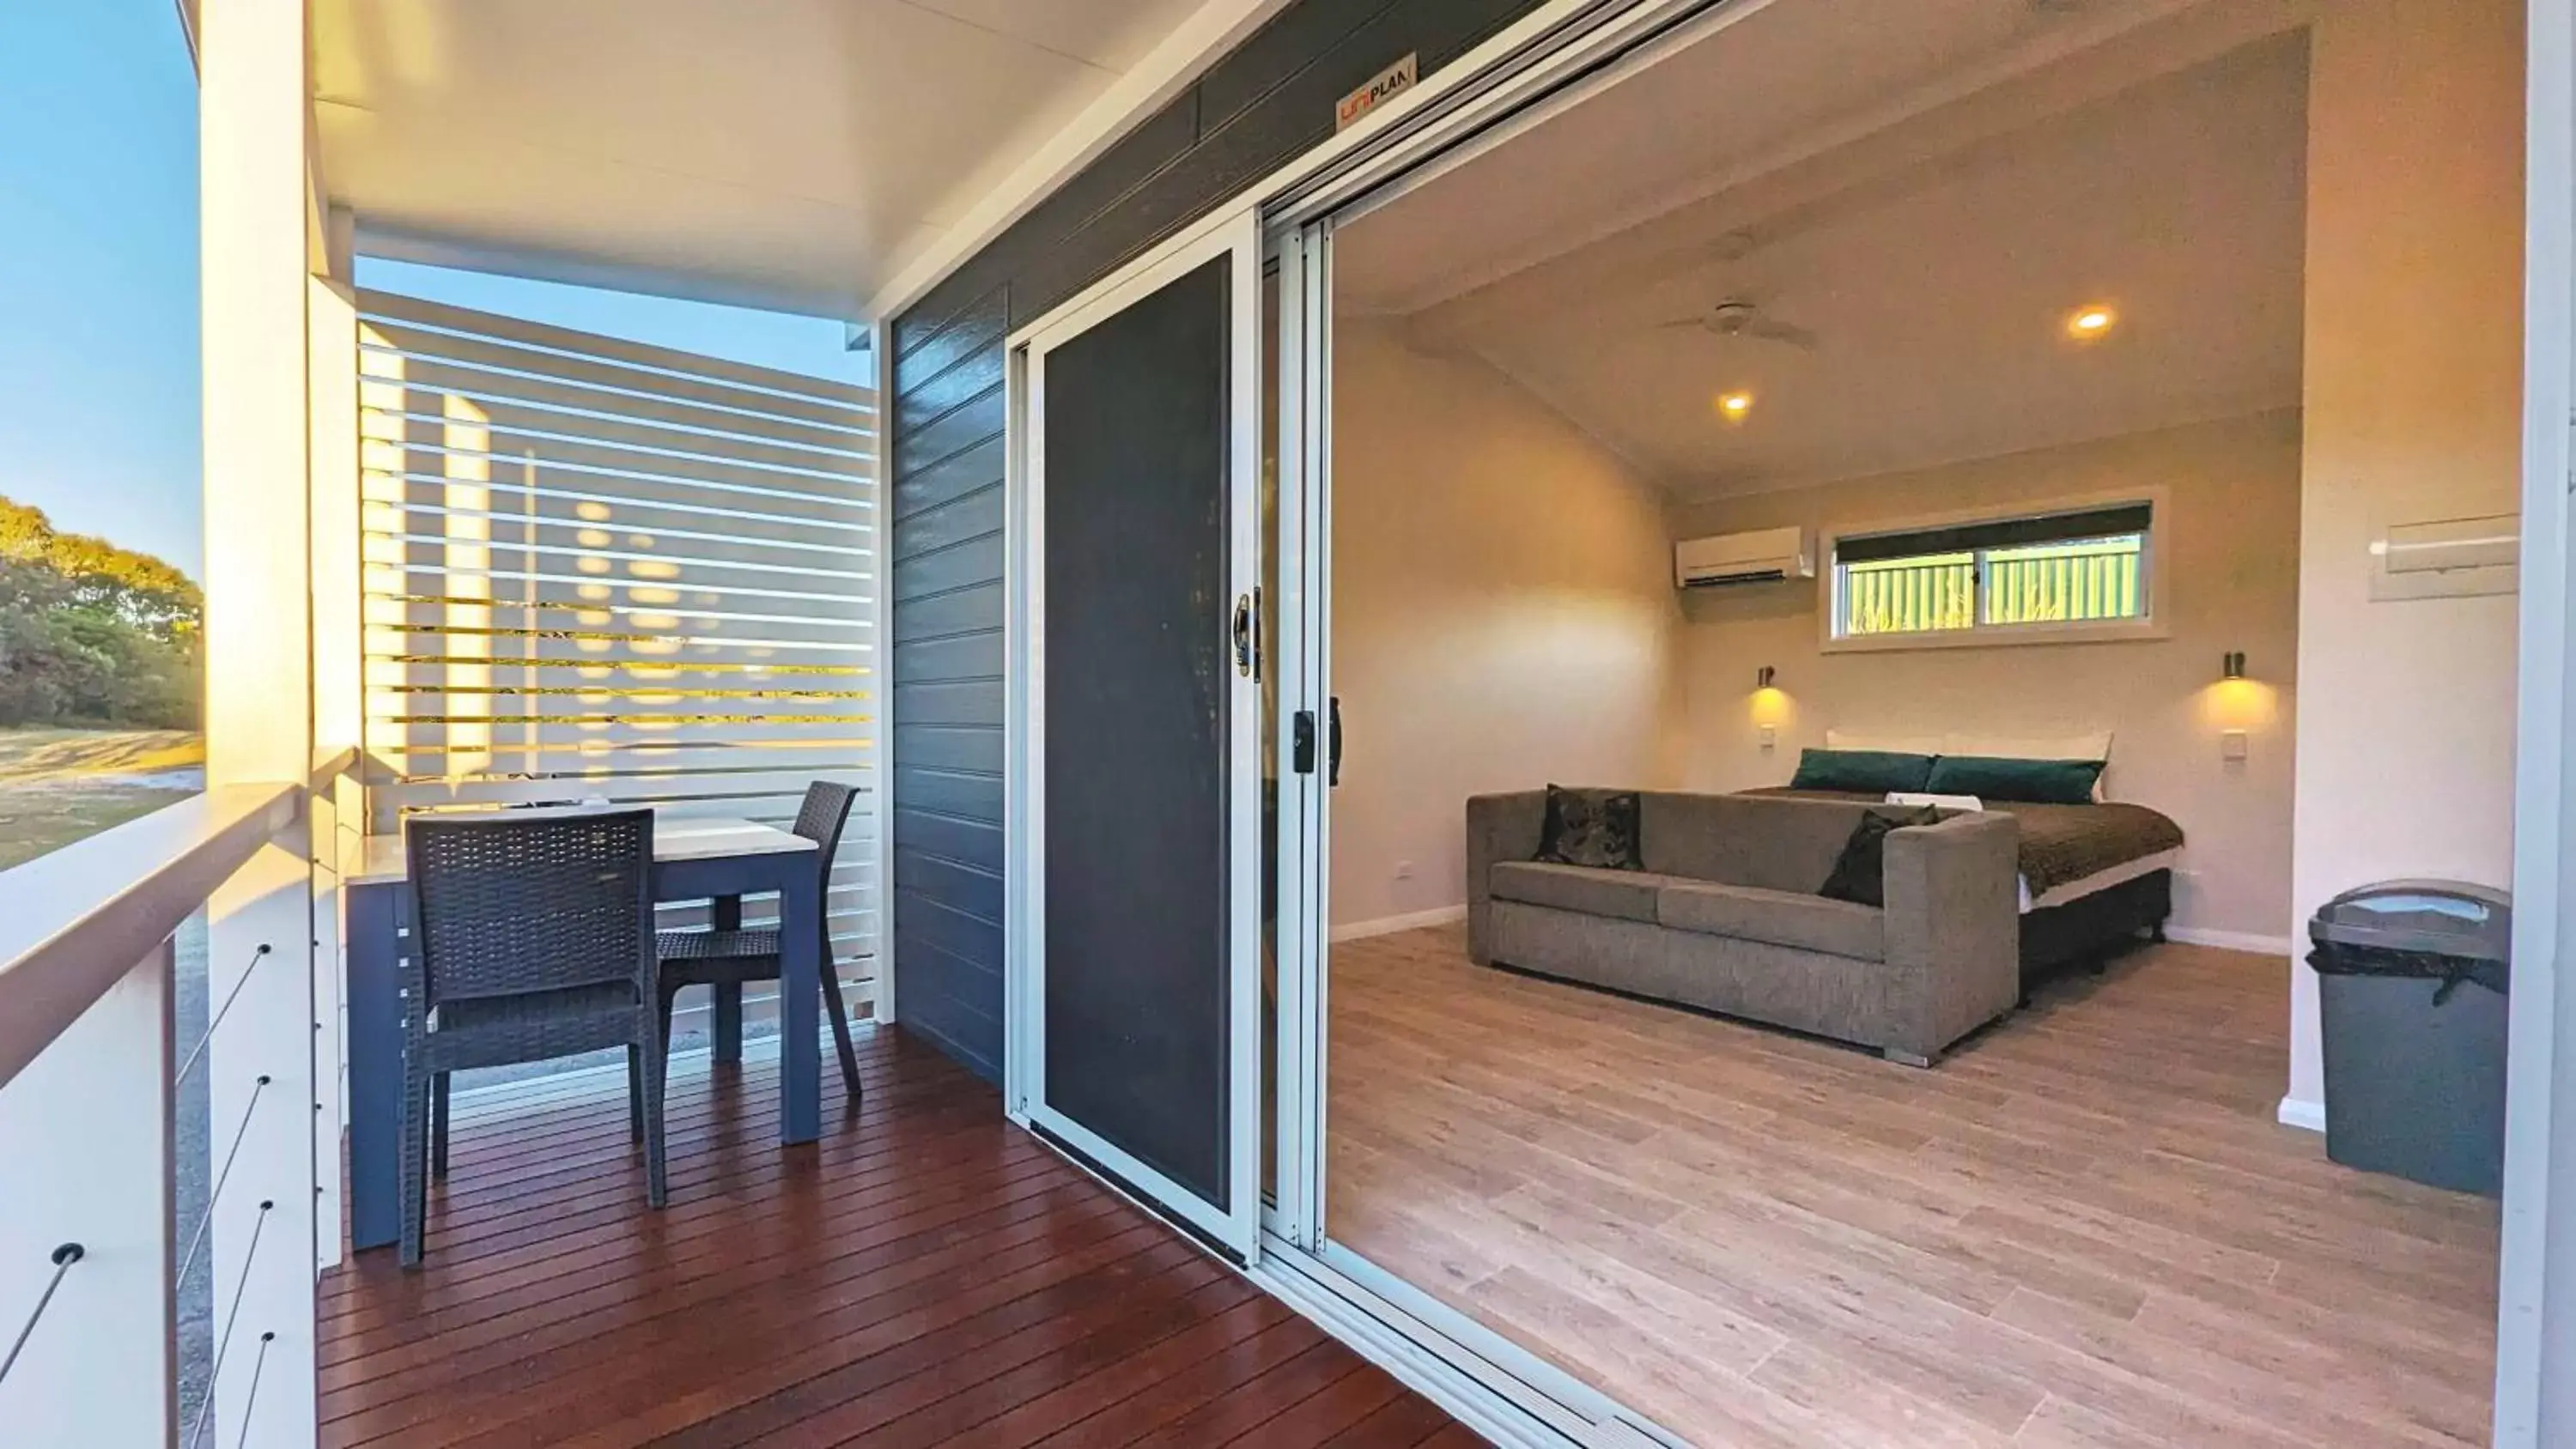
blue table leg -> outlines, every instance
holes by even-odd
[[[404,944],[399,935],[408,892],[401,885],[361,885],[347,891],[348,942],[347,1027],[349,1132],[348,1149],[350,1232],[354,1250],[390,1245],[399,1239],[401,1221],[398,1170],[403,1069],[399,960]]]
[[[788,864],[781,882],[780,920],[781,968],[780,1027],[782,1036],[780,1137],[783,1144],[810,1142],[819,1138],[819,1029],[822,920],[822,893],[815,869],[808,857],[783,857]]]
[[[712,986],[711,1061],[721,1064],[737,1064],[741,1061],[742,1039],[742,986],[738,983]],[[742,927],[742,903],[740,895],[721,895],[711,902],[711,929],[720,932],[739,931]]]

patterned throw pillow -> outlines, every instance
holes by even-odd
[[[1551,783],[1548,787],[1541,841],[1536,861],[1635,871],[1644,870],[1641,848],[1639,795],[1634,792],[1568,789]]]

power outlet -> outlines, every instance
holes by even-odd
[[[1408,881],[1413,879],[1415,875],[1415,863],[1410,860],[1399,860],[1395,865],[1394,878],[1399,881]]]
[[[2232,729],[2221,732],[2221,756],[2223,761],[2241,763],[2248,758],[2249,744],[2247,731],[2240,729]]]
[[[1777,744],[1777,729],[1775,725],[1766,724],[1759,726],[1758,733],[1759,749],[1765,752],[1773,751]]]

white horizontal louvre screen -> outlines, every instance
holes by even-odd
[[[826,908],[843,980],[854,1002],[872,1000],[879,761],[877,411],[868,389],[372,291],[360,294],[367,714],[374,830],[396,830],[404,813],[487,804],[608,802],[790,825],[807,782],[823,778],[861,786],[832,874]],[[703,906],[665,906],[667,927],[702,922]],[[751,922],[775,914],[754,901]]]

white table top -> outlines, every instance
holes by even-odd
[[[745,819],[717,817],[677,817],[656,813],[653,854],[657,862],[815,851],[816,843],[791,832]],[[365,836],[361,866],[342,883],[351,886],[399,883],[407,879],[407,858],[401,834]],[[489,812],[495,817],[514,820],[539,819],[594,812],[575,808]]]

